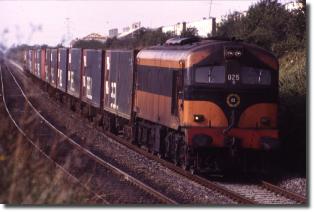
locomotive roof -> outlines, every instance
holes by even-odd
[[[188,51],[198,50],[199,48],[206,47],[211,48],[209,47],[214,47],[226,45],[226,44],[231,45],[240,45],[249,48],[253,48],[262,52],[270,54],[274,57],[275,57],[272,53],[258,46],[244,42],[240,40],[217,40],[214,39],[210,40],[203,40],[196,42],[186,44],[182,45],[166,45],[168,44],[154,46],[142,49],[145,50],[157,50],[155,51],[162,50],[178,50],[185,51],[190,50]]]
[[[154,46],[142,49],[137,55],[138,63],[139,65],[160,66],[158,65],[166,67],[180,68],[182,66],[177,62],[181,61],[185,62],[185,67],[189,67],[207,57],[215,52],[223,50],[224,46],[239,46],[250,51],[259,57],[267,63],[271,64],[274,69],[278,69],[278,63],[276,57],[270,52],[266,50],[255,45],[249,44],[241,41],[225,40],[204,40],[196,42],[189,43],[182,45],[172,45],[166,44],[164,45]],[[188,62],[188,57],[190,59]]]

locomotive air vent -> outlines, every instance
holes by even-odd
[[[195,37],[186,37],[182,38],[179,37],[175,38],[171,38],[167,40],[165,44],[168,45],[180,45],[191,44],[195,42],[198,42],[199,40],[199,38]]]

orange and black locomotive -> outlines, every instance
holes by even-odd
[[[42,50],[46,56],[35,61],[33,55],[35,51],[29,50],[26,54],[26,68],[31,74],[35,73],[34,67],[41,67],[45,77],[36,76],[49,86],[51,80],[55,81],[57,85],[62,85],[62,90],[57,86],[52,86],[61,98],[68,99],[72,108],[76,108],[87,115],[91,120],[95,120],[106,130],[123,135],[137,145],[142,146],[154,153],[193,171],[200,171],[204,170],[217,171],[239,165],[258,167],[256,158],[267,158],[269,153],[279,147],[279,141],[277,125],[278,95],[278,61],[271,53],[256,46],[241,41],[231,40],[198,40],[194,38],[172,38],[162,45],[146,48],[139,51],[135,50],[113,50],[71,49],[67,51],[63,49],[50,49]],[[56,65],[52,67],[53,61],[52,50],[56,51]]]
[[[272,54],[260,48],[238,41],[223,41],[215,40],[196,42],[189,39],[174,39],[168,41],[165,45],[143,49],[137,56],[137,79],[136,96],[134,108],[139,122],[139,132],[136,139],[142,142],[153,142],[154,149],[164,156],[172,158],[175,162],[193,169],[210,168],[217,170],[221,166],[219,162],[233,164],[235,157],[244,157],[242,153],[249,149],[253,152],[276,149],[279,144],[277,125],[278,73],[278,62]],[[145,138],[146,134],[153,134],[150,139]]]

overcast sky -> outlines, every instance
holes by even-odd
[[[188,22],[198,20],[209,16],[218,17],[225,15],[234,11],[243,11],[247,10],[249,6],[259,1],[257,0],[221,0],[193,1],[188,1],[0,1],[0,41],[7,46],[24,43],[31,44],[42,44],[57,45],[63,38],[67,39],[70,35],[71,39],[82,37],[94,32],[104,35],[108,35],[108,30],[112,28],[118,28],[121,32],[123,27],[131,25],[134,22],[140,21],[143,27],[157,27],[165,25],[169,25],[184,21]],[[287,2],[292,0],[279,0],[279,2]]]

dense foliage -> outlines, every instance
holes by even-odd
[[[298,169],[305,174],[306,167],[306,160],[307,150],[306,145],[307,121],[307,114],[308,112],[306,103],[307,87],[307,69],[306,65],[307,57],[307,53],[305,49],[301,49],[296,51],[291,51],[285,54],[279,59],[280,67],[279,91],[280,95],[279,104],[279,121],[280,137],[283,144],[283,152],[286,157],[283,157],[284,162],[288,167],[289,169],[294,168]]]
[[[163,33],[161,29],[162,28],[156,29],[154,29],[142,28],[130,34],[129,35],[119,39],[116,37],[106,39],[108,40],[104,43],[102,43],[98,41],[88,41],[80,40],[76,42],[73,46],[74,47],[89,48],[101,48],[112,49],[116,48],[129,49],[139,49],[148,46],[156,45],[164,43],[165,41],[174,36],[170,33]]]
[[[305,0],[298,0],[304,7],[290,11],[285,9],[284,5],[277,2],[277,0],[263,0],[249,8],[245,16],[239,12],[235,12],[227,16],[217,28],[217,35],[225,37],[234,37],[256,44],[274,52],[278,57],[290,50],[296,50],[305,47],[306,37],[306,13]]]
[[[113,49],[117,48],[128,49],[140,49],[144,47],[156,45],[160,45],[170,38],[175,37],[174,33],[164,33],[161,28],[156,29],[142,28],[122,38],[112,37],[114,38],[108,38],[106,42],[102,43],[98,41],[88,41],[80,40],[75,43],[72,47],[89,48],[98,48]],[[181,37],[196,37],[198,33],[196,28],[187,28],[186,31],[182,32]]]

